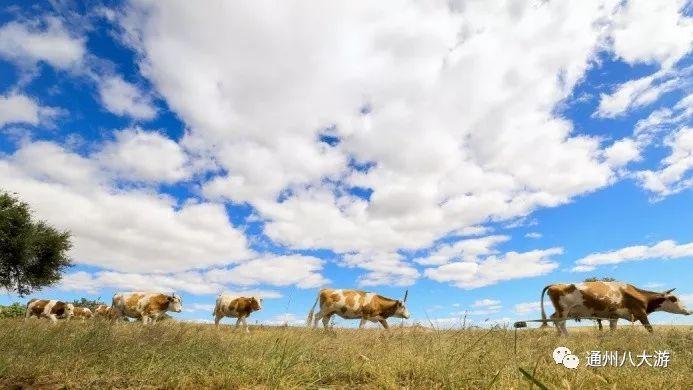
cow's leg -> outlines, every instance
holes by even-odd
[[[145,315],[142,315],[141,318],[143,325],[148,325],[150,322],[150,317]]]
[[[330,313],[322,316],[322,321],[324,329],[328,329],[330,320],[333,314],[334,313]]]
[[[603,329],[603,327],[601,319],[597,319],[596,321],[598,325],[598,328],[601,332]]]
[[[651,333],[653,332],[653,328],[649,322],[648,317],[646,312],[643,311],[639,313],[634,313],[635,318],[640,321],[645,328]]]
[[[242,319],[243,324],[245,328],[245,332],[247,333],[251,333],[249,331],[248,323],[247,325],[247,320],[245,316],[243,316]]]
[[[561,317],[557,316],[555,322],[558,333],[561,336],[568,336],[567,328],[566,325],[568,317],[567,316],[563,317]]]
[[[238,329],[242,320],[242,317],[240,316],[238,317],[237,318],[235,326],[235,329]]]
[[[315,328],[317,327],[320,320],[323,316],[323,312],[322,311],[318,311],[318,312],[314,314],[312,327]]]
[[[48,314],[47,316],[51,321],[51,322],[55,324],[56,322],[57,324],[58,320],[55,314]]]
[[[617,326],[618,319],[610,319],[609,322],[610,330],[616,330]]]
[[[219,314],[217,314],[216,313],[214,322],[216,326],[218,326],[220,321],[224,316]]]
[[[367,320],[365,317],[360,319],[359,327],[357,328],[361,329],[363,328]]]
[[[379,321],[381,325],[382,325],[384,329],[389,330],[389,326],[386,320],[387,319],[380,319]]]
[[[560,324],[558,320],[559,317],[557,312],[555,313],[554,313],[549,317],[554,321],[552,321],[554,326],[556,327],[557,334],[560,335],[562,334]]]

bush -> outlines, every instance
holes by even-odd
[[[12,305],[6,306],[0,305],[0,318],[20,318],[25,315],[26,307],[18,303],[13,303]]]

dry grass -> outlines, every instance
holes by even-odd
[[[517,353],[513,329],[445,331],[428,331],[419,329],[326,331],[295,328],[255,328],[249,336],[227,327],[169,322],[147,327],[134,323],[62,322],[53,326],[44,321],[0,320],[0,387],[95,388],[333,388],[511,389],[530,388],[531,384],[518,370],[524,369],[549,388],[592,389],[597,388],[636,389],[693,389],[693,327],[659,328],[653,336],[636,327],[625,327],[615,332],[576,332],[567,339],[558,338],[553,331],[523,330],[517,333]],[[649,351],[670,350],[673,358],[668,368],[633,367],[579,368],[573,371],[553,363],[550,352],[561,344],[578,352],[582,360],[586,352],[592,350]]]

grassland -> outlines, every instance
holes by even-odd
[[[548,388],[583,389],[693,389],[693,327],[658,328],[652,336],[639,327],[624,327],[615,332],[579,331],[566,338],[558,338],[552,330],[521,330],[516,333],[511,329],[475,329],[461,330],[395,329],[389,332],[372,329],[362,331],[343,329],[329,331],[274,327],[254,328],[251,334],[235,332],[231,328],[171,321],[147,327],[133,323],[82,322],[74,321],[51,325],[46,321],[0,320],[0,388],[230,388],[285,389],[340,388],[393,389],[410,388],[433,389],[511,389],[540,388],[519,372],[521,367]],[[666,350],[672,352],[669,368],[632,367],[627,364],[623,367],[588,368],[583,365],[574,371],[553,363],[551,352],[561,344],[577,352],[582,360],[589,350],[649,351]]]

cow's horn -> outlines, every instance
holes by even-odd
[[[675,290],[677,288],[672,288],[672,289],[665,291],[664,294],[669,294]]]
[[[408,290],[406,290],[404,295],[403,302],[404,303],[406,303],[408,296]]]

